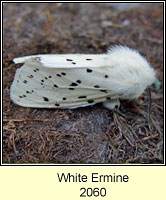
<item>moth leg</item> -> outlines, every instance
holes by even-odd
[[[137,99],[135,99],[136,106],[137,105],[143,105],[144,101],[144,95],[142,95]]]
[[[120,107],[120,103],[119,99],[115,99],[105,102],[103,102],[103,106],[109,109],[109,110],[113,110],[119,108]]]

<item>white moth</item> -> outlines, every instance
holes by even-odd
[[[155,72],[145,58],[140,55],[138,51],[124,46],[117,45],[108,50],[107,54],[68,54],[56,55],[52,54],[40,55],[35,55],[17,58],[13,59],[15,63],[24,63],[22,67],[17,70],[10,91],[10,97],[13,102],[21,106],[27,107],[44,108],[75,108],[93,105],[100,102],[103,102],[104,106],[110,109],[114,109],[115,107],[120,105],[119,99],[126,99],[130,100],[139,98],[146,88],[155,82]]]

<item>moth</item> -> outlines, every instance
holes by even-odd
[[[60,108],[64,109],[67,108],[71,109],[93,105],[102,102],[105,107],[109,109],[113,109],[120,106],[119,99],[125,99],[129,100],[138,99],[145,89],[155,82],[155,71],[143,56],[137,51],[126,46],[116,45],[109,49],[107,53],[101,54],[58,54],[34,55],[16,58],[14,59],[14,63],[24,63],[22,67],[17,70],[12,84],[10,90],[10,97],[13,102],[21,106],[39,108]]]

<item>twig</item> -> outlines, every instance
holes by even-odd
[[[24,119],[3,119],[3,122],[17,122],[30,121],[44,121],[42,122],[47,121],[53,121],[50,119],[28,119],[22,118]]]
[[[143,138],[140,140],[145,141],[151,139],[153,139],[157,137],[158,136],[160,135],[158,134],[154,134],[156,135],[151,135]]]

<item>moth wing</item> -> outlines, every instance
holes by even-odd
[[[97,55],[89,54],[46,54],[42,55],[34,55],[22,57],[17,58],[13,59],[14,63],[25,63],[28,59],[33,58],[34,58],[41,62],[42,65],[46,67],[53,68],[86,68],[90,67],[97,68],[102,66],[103,64],[103,59],[105,59],[104,64],[105,66],[110,64],[109,59],[109,55],[107,54],[101,54]]]
[[[103,72],[104,70],[100,68],[86,67],[78,67],[77,64],[75,68],[71,67],[69,68],[66,63],[64,68],[60,67],[60,69],[57,64],[52,67],[44,66],[42,62],[38,58],[34,57],[30,57],[30,58],[19,61],[20,62],[24,62],[24,64],[21,68],[17,69],[10,91],[10,96],[13,102],[17,104],[25,107],[58,108],[74,108],[86,106],[95,104],[99,102],[109,101],[110,100],[118,97],[116,93],[110,90],[108,90],[107,86],[109,83],[105,73]],[[61,59],[58,55],[57,59]]]

